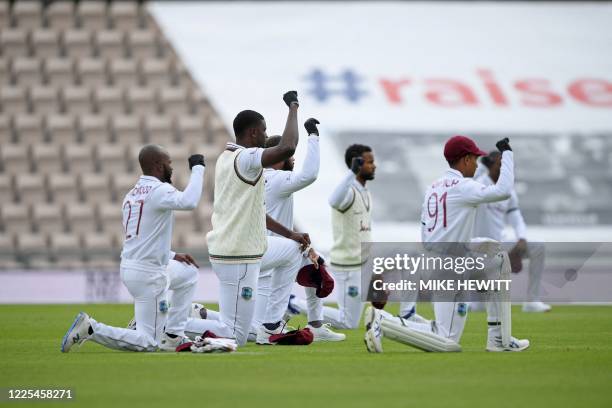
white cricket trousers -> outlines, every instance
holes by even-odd
[[[185,336],[186,325],[189,318],[199,276],[199,270],[194,266],[179,262],[174,260],[170,260],[167,269],[168,277],[170,282],[169,287],[169,302],[170,306],[164,332],[181,336]]]
[[[303,256],[295,242],[287,239],[281,241],[269,240],[268,250],[262,260],[262,269],[259,276],[256,309],[251,332],[256,335],[258,327],[265,323],[275,323],[279,320],[277,316],[283,317],[287,307],[292,288],[298,273],[301,268],[311,263],[310,259]],[[315,288],[305,288],[307,300],[295,300],[299,307],[308,311],[308,321],[323,320],[323,301],[317,297]],[[283,278],[282,285],[273,290],[273,277],[277,273],[279,279]],[[269,319],[278,319],[274,321],[266,320],[266,312],[271,309]],[[293,281],[289,280],[293,275]],[[275,306],[270,307],[271,303]]]
[[[136,321],[136,330],[109,326],[91,319],[93,332],[90,340],[107,347],[120,350],[145,351],[157,351],[158,342],[163,330],[167,318],[168,310],[167,292],[169,284],[166,268],[156,268],[149,265],[131,261],[122,261],[120,267],[120,274],[122,281],[134,299],[134,313]]]
[[[337,270],[330,268],[335,281],[334,291],[338,305],[338,309],[327,306],[323,308],[323,320],[331,324],[334,328],[341,329],[353,329],[358,328],[364,305],[362,301],[361,286],[361,269],[349,270]]]
[[[258,281],[257,298],[251,332],[256,334],[258,328],[264,323],[274,323],[281,321],[286,311],[292,288],[298,273],[304,261],[299,244],[291,239],[275,236],[267,236],[268,243],[267,250],[262,259],[261,269]]]
[[[212,268],[219,280],[219,320],[203,319],[188,319],[185,329],[185,334],[192,338],[208,330],[221,337],[234,338],[239,345],[246,344],[254,314],[257,291],[257,283],[261,262],[253,263],[228,264],[211,262]]]

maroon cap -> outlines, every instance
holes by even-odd
[[[450,138],[446,143],[444,149],[444,155],[447,161],[451,163],[464,156],[468,154],[473,154],[479,156],[484,156],[488,154],[477,147],[474,141],[467,137],[458,135]]]

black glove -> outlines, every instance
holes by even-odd
[[[504,138],[496,143],[496,146],[499,151],[503,153],[504,151],[509,150],[507,151],[512,151],[512,149],[509,144],[509,138]]]
[[[361,168],[364,163],[364,159],[360,157],[355,157],[352,159],[351,166],[351,170],[354,174],[358,174]]]
[[[292,103],[298,103],[298,98],[297,91],[288,91],[283,95],[283,99],[287,105],[288,106],[290,107]]]
[[[304,126],[310,136],[310,134],[315,134],[319,137],[319,131],[318,133],[317,125],[321,123],[316,119],[314,118],[309,118],[304,124]]]
[[[199,165],[205,166],[204,156],[200,154],[197,154],[190,156],[188,160],[190,171],[194,166]]]

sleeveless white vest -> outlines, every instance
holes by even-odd
[[[358,269],[360,265],[366,262],[368,257],[368,252],[366,248],[362,248],[361,242],[371,242],[371,222],[370,217],[372,200],[369,192],[361,192],[352,185],[353,194],[353,201],[347,209],[342,211],[332,208],[332,222],[334,242],[330,254],[331,260],[331,264],[338,269]]]
[[[214,201],[212,219],[212,229],[207,235],[210,262],[221,263],[254,263],[259,262],[267,248],[266,227],[266,216],[264,196],[264,179],[261,172],[255,181],[248,181],[239,175],[236,161],[242,149],[238,149],[234,151],[226,150],[217,159],[215,171]]]

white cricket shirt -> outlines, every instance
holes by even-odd
[[[269,168],[264,169],[266,210],[268,215],[275,220],[288,229],[293,230],[294,221],[293,206],[293,193],[298,191],[308,186],[314,182],[318,175],[320,164],[319,136],[313,134],[308,137],[308,146],[307,151],[303,165],[300,171],[291,171],[277,170]],[[273,236],[279,236],[279,235],[267,229],[267,234]]]
[[[444,176],[428,187],[424,197],[421,216],[421,236],[423,242],[468,242],[473,236],[474,222],[476,215],[477,207],[481,204],[509,199],[514,183],[513,151],[505,151],[502,155],[502,163],[499,180],[496,184],[486,186],[470,178],[465,178],[459,171],[452,169],[447,170]]]
[[[169,183],[165,183],[154,177],[148,176],[141,176],[133,189],[125,196],[122,206],[125,237],[121,258],[122,262],[135,262],[155,268],[165,268],[169,260],[174,219],[172,210],[191,210],[196,207],[201,197],[205,167],[198,165],[193,167],[189,182],[185,190],[181,192]]]

